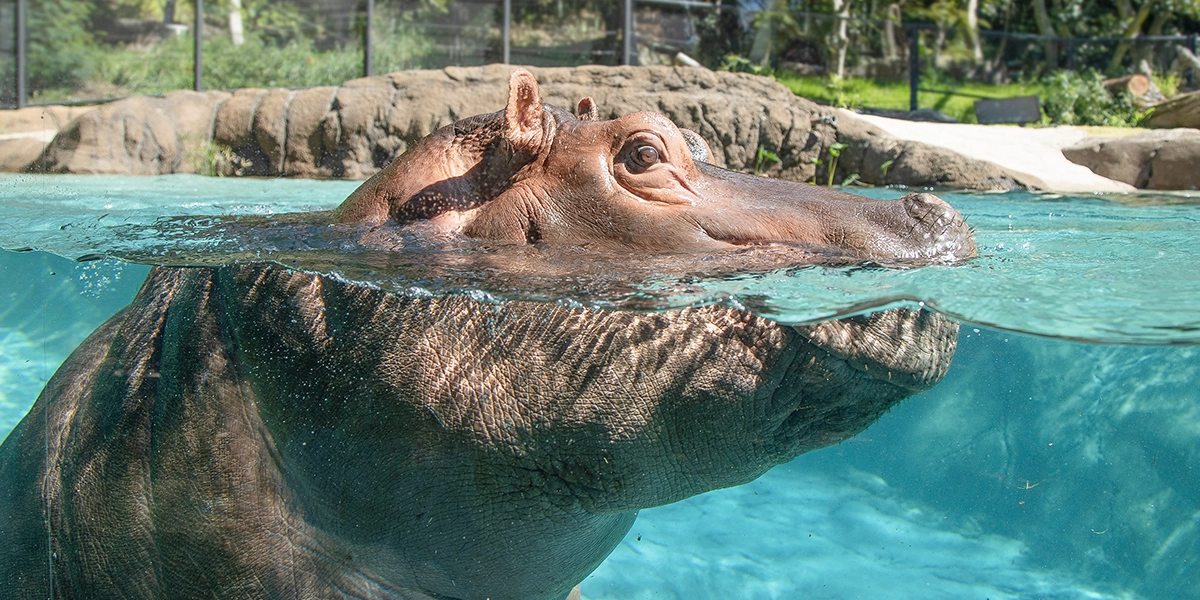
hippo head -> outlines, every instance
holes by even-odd
[[[680,128],[660,113],[641,112],[606,121],[599,120],[594,102],[588,97],[578,103],[578,118],[541,102],[537,83],[530,72],[518,68],[510,78],[506,110],[470,118],[439,129],[389,165],[353,193],[337,211],[340,221],[405,223],[424,218],[442,229],[494,242],[582,245],[668,252],[711,251],[755,244],[784,243],[857,259],[892,259],[949,262],[975,255],[974,241],[960,214],[932,194],[916,193],[894,201],[877,201],[826,188],[741,174],[710,165],[711,152],[699,134]]]

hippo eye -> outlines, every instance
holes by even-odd
[[[644,145],[637,148],[633,154],[632,159],[635,165],[644,169],[656,164],[660,161],[660,156],[658,151],[655,147],[648,145]]]

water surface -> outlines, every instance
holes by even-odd
[[[1200,342],[1200,314],[1193,299],[1200,297],[1200,194],[1053,196],[1024,193],[943,195],[968,218],[982,256],[966,265],[902,269],[856,266],[777,268],[789,263],[788,248],[756,248],[721,254],[656,257],[587,252],[559,253],[539,248],[490,247],[458,239],[430,239],[420,230],[388,238],[386,248],[358,241],[379,236],[362,228],[293,224],[283,213],[334,208],[358,183],[342,181],[221,179],[177,175],[162,177],[7,176],[0,179],[0,248],[37,249],[72,258],[117,257],[158,264],[220,264],[233,260],[269,260],[400,291],[435,293],[483,290],[497,299],[525,299],[591,306],[659,310],[717,302],[739,305],[784,323],[807,323],[888,306],[922,304],[962,320],[1035,335],[1099,342],[1152,344]],[[854,190],[875,198],[898,198],[904,191],[884,189]]]
[[[981,257],[965,265],[893,269],[867,265],[772,268],[772,250],[748,273],[724,267],[746,256],[677,256],[643,268],[628,267],[637,257],[615,257],[615,261],[439,240],[400,239],[409,253],[399,257],[347,245],[348,232],[288,224],[280,213],[333,208],[357,183],[336,181],[228,180],[181,176],[155,178],[7,176],[0,178],[0,247],[27,252],[0,251],[0,440],[7,434],[66,355],[96,326],[130,300],[149,267],[106,256],[176,264],[207,264],[254,257],[327,272],[404,293],[469,293],[498,302],[515,298],[652,311],[717,301],[740,306],[782,321],[800,323],[892,305],[921,303],[965,321],[954,366],[942,384],[901,404],[864,433],[840,445],[803,456],[752,483],[644,511],[622,544],[582,586],[587,598],[1200,598],[1200,317],[1200,199],[1190,194],[1065,197],[1029,194],[943,194],[975,228]],[[898,197],[901,190],[863,190],[878,198]],[[509,259],[530,268],[504,267]]]

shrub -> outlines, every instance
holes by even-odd
[[[96,51],[90,31],[90,7],[88,3],[65,0],[42,0],[30,4],[27,28],[29,35],[28,41],[29,63],[28,80],[31,91],[55,88],[74,87],[88,79],[94,66]]]
[[[1043,80],[1044,90],[1042,105],[1047,124],[1064,125],[1136,126],[1145,118],[1145,113],[1138,109],[1128,94],[1123,92],[1114,96],[1105,89],[1101,74],[1094,71],[1077,72],[1059,71],[1048,76]]]

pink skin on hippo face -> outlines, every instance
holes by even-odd
[[[976,255],[974,242],[960,214],[932,194],[916,193],[894,201],[877,201],[826,188],[734,173],[697,160],[711,154],[698,135],[678,128],[665,116],[644,111],[608,121],[598,121],[593,101],[581,100],[578,118],[541,104],[533,75],[519,69],[511,76],[509,102],[504,111],[472,118],[438,130],[364,184],[338,210],[339,220],[401,223],[425,218],[444,230],[495,242],[577,245],[663,252],[715,251],[744,245],[783,242],[862,259],[891,259],[951,262]]]

